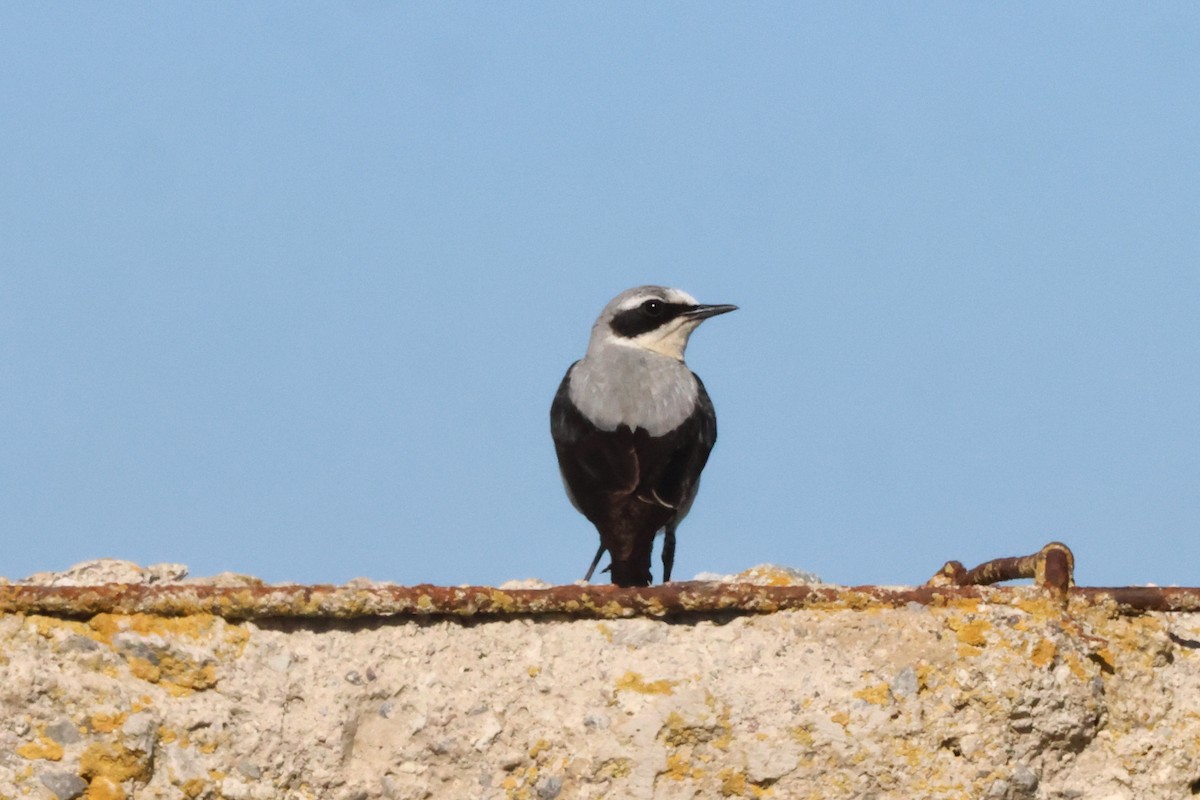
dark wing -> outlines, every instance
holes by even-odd
[[[717,434],[715,410],[702,382],[695,376],[698,392],[696,409],[679,427],[664,436],[650,438],[638,448],[644,472],[638,495],[675,509],[686,511],[697,487],[700,475],[715,443]]]
[[[567,371],[551,406],[551,430],[563,479],[574,505],[594,523],[603,513],[612,494],[630,494],[639,486],[639,464],[632,433],[624,425],[616,431],[602,431],[590,422],[569,399],[569,382],[571,370]]]

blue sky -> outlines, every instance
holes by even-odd
[[[492,583],[529,576],[562,583],[582,576],[597,536],[563,497],[548,431],[548,406],[566,367],[582,354],[593,317],[622,288],[660,282],[741,310],[704,324],[687,354],[716,403],[721,431],[698,501],[680,533],[676,575],[736,571],[765,561],[800,567],[841,583],[921,583],[944,562],[1029,553],[1054,538],[1072,545],[1083,584],[1200,583],[1200,13],[1195,5],[963,4],[383,4],[6,4],[0,8],[0,375],[0,574],[13,578],[95,557],[184,562],[198,575],[233,570],[277,581],[340,582],[359,575],[405,583]]]

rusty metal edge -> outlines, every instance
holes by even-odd
[[[734,614],[759,614],[800,609],[861,610],[909,605],[942,606],[973,600],[1011,604],[1031,598],[1042,598],[1068,606],[1077,604],[1106,605],[1117,614],[1200,611],[1200,588],[1160,587],[1073,587],[1063,592],[1037,586],[931,586],[905,587],[808,585],[766,586],[733,583],[680,582],[647,588],[623,589],[601,585],[571,585],[540,589],[505,590],[480,586],[461,587],[417,586],[352,587],[291,585],[231,587],[171,584],[167,585],[112,584],[81,587],[53,587],[30,585],[0,585],[0,613],[84,617],[105,613],[168,616],[210,614],[233,620],[284,618],[306,619],[435,618],[482,619],[561,616],[598,619],[636,617],[707,617]]]
[[[1072,590],[1071,595],[1091,604],[1111,604],[1119,614],[1134,615],[1149,612],[1200,612],[1200,587],[1134,587],[1078,587]]]

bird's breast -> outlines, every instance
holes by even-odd
[[[586,358],[577,363],[570,374],[569,397],[585,417],[601,430],[612,431],[625,424],[632,430],[642,428],[651,436],[663,436],[678,427],[695,411],[698,397],[696,378],[682,362],[660,356],[648,357],[640,353],[620,354],[616,357],[594,359]]]

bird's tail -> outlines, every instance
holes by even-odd
[[[614,559],[611,568],[612,583],[621,587],[635,587],[650,586],[652,579],[650,568],[650,554],[647,550],[645,559],[632,559],[620,561]]]

